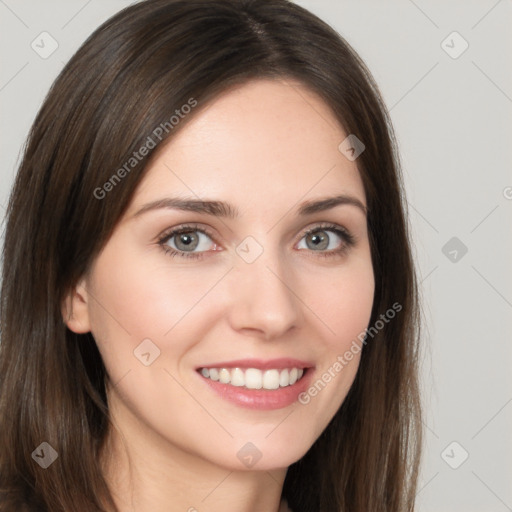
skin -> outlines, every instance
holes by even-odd
[[[357,354],[306,406],[297,402],[283,409],[266,411],[241,408],[217,396],[198,376],[195,369],[217,361],[251,358],[294,357],[315,363],[313,383],[337,360],[368,325],[375,288],[365,213],[354,205],[343,205],[302,218],[295,213],[299,202],[342,194],[353,196],[365,205],[364,190],[357,166],[337,149],[347,135],[324,102],[302,85],[284,80],[259,80],[228,90],[195,116],[156,154],[129,207],[104,248],[62,306],[68,327],[77,333],[92,331],[110,378],[106,392],[115,428],[111,431],[103,465],[120,511],[192,512],[236,510],[240,512],[277,511],[287,467],[304,455],[328,424],[343,401],[355,377],[361,354]],[[223,200],[239,208],[240,218],[230,219],[164,208],[133,216],[144,204],[170,196]],[[200,234],[203,259],[172,258],[157,242],[158,236],[186,222],[211,229],[212,239]],[[330,238],[328,250],[307,246],[304,232],[324,221],[348,229],[356,241],[343,255],[324,257],[320,255],[346,243],[331,231],[321,232]],[[148,367],[134,357],[134,349],[148,337],[161,353]],[[263,253],[249,265],[235,249],[249,235],[263,248]],[[250,470],[235,455],[248,442],[252,442],[263,456]]]

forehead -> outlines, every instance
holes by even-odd
[[[163,197],[167,194],[219,198],[239,205],[240,209],[260,208],[275,203],[291,206],[302,198],[339,193],[350,193],[365,202],[364,191],[356,163],[348,160],[338,148],[347,135],[327,104],[314,93],[301,84],[287,80],[256,80],[227,91],[192,116],[184,127],[159,150],[152,160],[134,198],[134,208],[145,201]]]

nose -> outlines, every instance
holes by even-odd
[[[300,299],[294,289],[296,284],[291,270],[283,265],[278,256],[274,257],[269,255],[269,251],[265,251],[255,262],[247,263],[240,259],[236,263],[231,276],[230,291],[231,300],[228,314],[228,318],[232,328],[238,332],[244,332],[251,335],[256,335],[266,340],[277,339],[299,325],[302,317]]]

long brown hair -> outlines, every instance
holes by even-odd
[[[105,390],[106,372],[92,335],[71,333],[62,318],[61,303],[104,246],[144,176],[150,156],[205,105],[229,87],[259,78],[292,78],[318,94],[331,109],[347,133],[356,135],[366,146],[357,161],[367,197],[369,234],[376,286],[370,326],[397,302],[403,309],[365,342],[356,379],[340,410],[304,457],[289,467],[282,492],[293,512],[404,512],[413,510],[421,447],[421,425],[418,381],[419,311],[416,280],[411,255],[401,173],[393,131],[378,89],[365,65],[347,43],[332,28],[302,7],[284,0],[147,0],[126,8],[99,27],[70,60],[53,85],[31,129],[7,209],[1,296],[0,393],[0,511],[21,509],[59,512],[116,510],[100,467],[100,454],[110,423]],[[58,458],[46,470],[37,465],[31,453],[45,441],[58,452]],[[116,181],[105,184],[151,137],[156,144]],[[173,126],[169,119],[193,98],[199,106]],[[97,191],[109,189],[108,198]]]

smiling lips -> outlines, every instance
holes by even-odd
[[[298,396],[309,384],[314,364],[290,358],[284,358],[267,361],[253,359],[211,364],[197,368],[198,373],[209,387],[223,398],[239,406],[254,409],[278,409],[288,406],[297,401]]]

